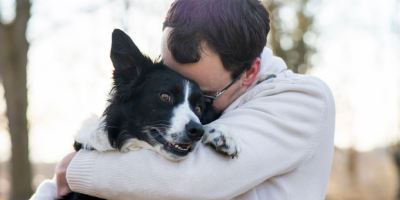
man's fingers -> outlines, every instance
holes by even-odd
[[[77,153],[78,152],[73,152],[64,157],[59,163],[56,170],[57,184],[57,198],[61,198],[60,197],[69,193],[72,192],[67,182],[66,175],[67,170],[70,163]]]

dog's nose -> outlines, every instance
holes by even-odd
[[[189,137],[190,138],[197,141],[200,140],[204,133],[204,130],[202,125],[196,122],[191,120],[186,126],[185,128],[186,132]]]

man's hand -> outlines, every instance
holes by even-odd
[[[73,152],[64,157],[59,163],[56,169],[57,183],[57,198],[61,198],[60,197],[69,193],[72,192],[67,182],[66,176],[67,170],[67,169],[72,160],[75,156],[77,153],[78,152]]]

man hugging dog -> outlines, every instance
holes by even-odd
[[[266,48],[267,36],[270,30],[270,14],[259,0],[176,0],[170,8],[164,22],[161,52],[163,63],[186,78],[195,81],[204,95],[206,103],[212,103],[216,113],[220,115],[218,119],[203,127],[207,137],[203,136],[202,141],[206,143],[228,132],[236,141],[240,141],[240,153],[237,159],[226,156],[205,145],[200,145],[183,160],[179,162],[173,162],[152,151],[143,150],[125,153],[113,152],[102,153],[84,150],[69,155],[60,162],[57,172],[57,189],[59,197],[72,191],[106,199],[241,199],[249,200],[266,199],[324,199],[332,160],[335,117],[335,107],[333,97],[329,88],[324,82],[313,76],[295,74],[287,68],[283,60],[273,56],[272,51]]]

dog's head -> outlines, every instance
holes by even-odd
[[[108,134],[109,140],[113,147],[122,151],[126,151],[133,146],[146,148],[155,150],[169,159],[174,160],[180,160],[186,157],[196,147],[204,132],[201,122],[209,122],[214,116],[212,107],[206,108],[202,92],[197,84],[193,81],[186,79],[160,62],[156,63],[141,53],[130,37],[120,30],[116,29],[112,35],[112,39],[111,58],[115,69],[113,73],[113,88],[111,92],[110,104],[104,112],[105,122],[105,128]]]

